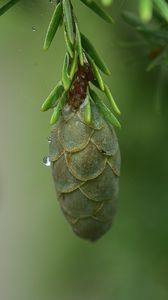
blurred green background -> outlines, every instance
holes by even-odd
[[[49,134],[49,121],[50,113],[40,114],[40,105],[60,77],[65,48],[62,31],[60,30],[49,52],[43,52],[42,47],[46,29],[54,7],[54,1],[42,1],[24,0],[19,3],[6,14],[0,17],[0,97],[1,101],[0,118],[1,153],[0,182],[0,300],[7,300],[128,300],[168,300],[168,161],[167,98],[168,94],[166,85],[159,89],[163,82],[158,69],[150,73],[145,72],[147,59],[145,49],[141,48],[126,49],[117,46],[119,41],[137,41],[138,37],[122,20],[120,16],[121,10],[133,7],[136,1],[116,1],[111,11],[115,19],[115,25],[109,26],[84,7],[78,1],[74,1],[75,7],[82,31],[86,33],[111,67],[112,77],[107,79],[122,112],[122,130],[117,130],[122,154],[122,167],[118,210],[113,227],[102,239],[93,244],[79,239],[72,232],[59,209],[49,168],[44,167],[41,160],[48,151],[47,138]]]

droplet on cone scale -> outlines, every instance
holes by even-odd
[[[49,156],[44,156],[43,160],[43,164],[47,167],[50,167],[51,166],[51,162]]]
[[[48,138],[48,144],[51,144],[52,140],[52,137],[50,135]]]

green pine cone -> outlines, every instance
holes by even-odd
[[[73,231],[80,237],[89,240],[94,241],[101,237],[111,226],[116,208],[116,200],[118,192],[118,184],[120,172],[120,151],[116,135],[113,128],[106,122],[98,111],[95,105],[92,104],[92,120],[91,124],[85,124],[82,111],[72,111],[67,103],[64,108],[61,116],[59,120],[52,128],[49,149],[49,156],[51,163],[53,177],[60,206],[66,218],[72,227]]]

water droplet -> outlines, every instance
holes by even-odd
[[[87,98],[86,97],[84,101],[80,106],[81,110],[82,109],[86,106],[87,102]]]
[[[34,26],[32,26],[32,31],[35,32],[36,31],[36,27]]]
[[[43,164],[48,167],[51,166],[51,162],[49,156],[45,156],[43,159]]]
[[[51,144],[52,140],[52,138],[53,137],[49,136],[48,141],[49,144]]]
[[[67,103],[64,107],[64,111],[67,112],[71,111],[70,110],[70,105],[68,104]]]

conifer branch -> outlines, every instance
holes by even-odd
[[[62,78],[44,102],[40,111],[44,111],[55,108],[51,120],[51,124],[54,124],[58,119],[61,113],[61,110],[68,101],[68,97],[73,94],[73,83],[78,73],[82,69],[84,73],[83,76],[87,76],[86,72],[90,72],[89,78],[85,81],[88,88],[89,88],[89,80],[93,83],[97,82],[100,89],[110,101],[111,108],[115,113],[119,114],[120,112],[107,85],[105,84],[100,72],[101,70],[105,75],[110,75],[110,70],[93,45],[85,35],[80,32],[78,21],[73,8],[73,4],[71,0],[62,0],[58,1],[50,21],[45,38],[44,47],[45,50],[49,49],[59,27],[63,27],[65,42],[67,49],[62,70]],[[104,20],[109,23],[113,23],[112,17],[94,1],[90,0],[80,0],[81,4],[85,5]],[[95,91],[92,91],[91,93],[97,106],[107,120],[109,122],[115,126],[120,127],[119,122],[102,101],[101,101],[100,105],[97,101],[98,97]],[[81,103],[81,105],[85,102],[84,114],[87,124],[91,119],[91,115],[89,89],[85,92]],[[78,108],[78,103],[73,103],[74,107],[80,109],[80,105]],[[62,94],[65,96],[62,98]],[[63,103],[61,99],[64,99]],[[59,93],[60,89],[61,93]]]

